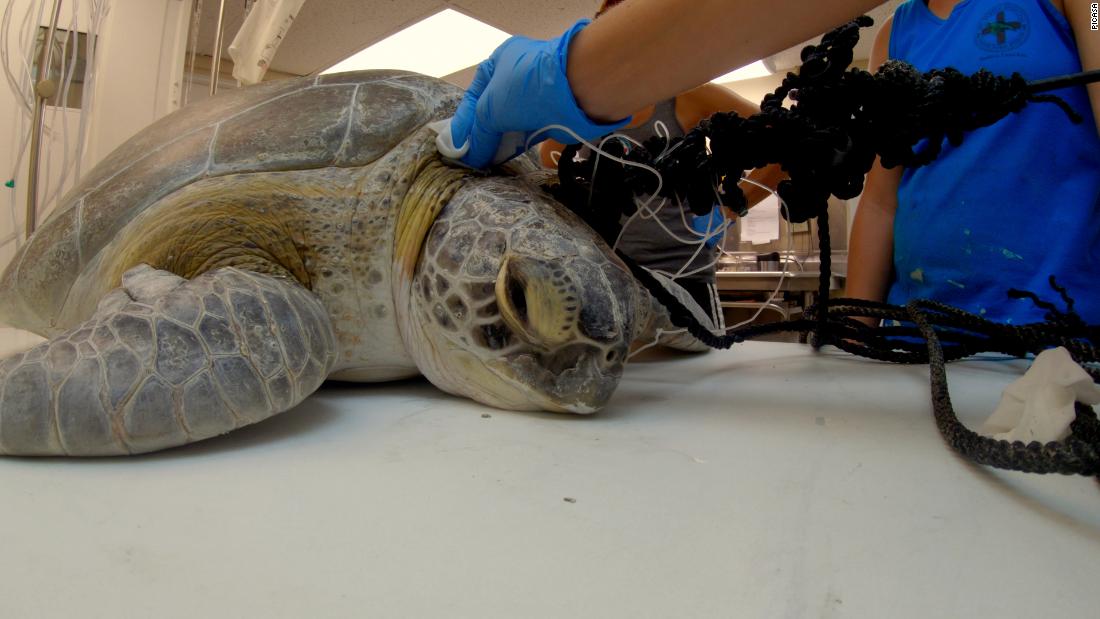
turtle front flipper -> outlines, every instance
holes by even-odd
[[[316,389],[334,365],[336,344],[328,314],[316,296],[293,280],[224,267],[189,280],[143,265],[126,272],[121,287],[104,296],[91,319],[35,348],[0,362],[0,454],[93,456],[142,453],[198,441],[251,424],[293,407]]]
[[[649,304],[648,320],[640,328],[636,339],[632,344],[632,349],[636,351],[656,345],[683,352],[707,352],[712,348],[683,329],[673,324],[667,308],[647,291],[643,294]],[[724,325],[718,325],[698,303],[687,290],[673,280],[660,273],[646,269],[653,277],[660,284],[687,309],[697,321],[718,336],[724,332]]]

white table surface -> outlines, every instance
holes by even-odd
[[[790,344],[748,343],[731,351],[632,364],[609,408],[590,418],[502,412],[447,396],[421,380],[374,386],[326,387],[296,410],[226,437],[152,456],[108,460],[0,459],[0,617],[875,617],[1097,617],[1100,596],[1100,485],[1093,479],[1003,473],[969,464],[950,452],[933,427],[925,367],[892,366]],[[1015,362],[985,361],[951,365],[952,396],[971,426],[991,411],[1003,386],[1021,371]]]

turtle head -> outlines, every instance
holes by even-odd
[[[630,344],[648,317],[648,295],[639,287],[625,266],[590,228],[560,205],[522,182],[505,178],[479,178],[457,191],[429,229],[411,279],[403,334],[420,370],[441,389],[504,409],[594,412],[606,403],[619,383]]]

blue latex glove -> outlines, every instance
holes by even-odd
[[[708,236],[704,244],[708,247],[714,247],[722,237],[722,228],[726,220],[720,208],[716,206],[709,214],[701,216],[694,216],[691,222],[691,228],[697,232]]]
[[[483,168],[492,163],[500,163],[520,154],[527,148],[550,137],[564,144],[576,143],[576,139],[564,132],[553,130],[540,133],[531,140],[532,134],[548,125],[559,124],[569,127],[584,139],[591,139],[611,132],[629,122],[629,118],[610,124],[595,123],[580,109],[570,88],[566,74],[568,48],[572,38],[589,23],[589,19],[582,19],[557,39],[544,41],[515,36],[506,41],[485,61],[480,64],[473,80],[451,122],[449,136],[453,145],[467,149],[460,161],[472,167]]]

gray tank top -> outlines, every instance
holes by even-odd
[[[622,221],[626,227],[617,248],[642,266],[674,275],[682,270],[686,273],[700,268],[714,261],[716,249],[703,247],[693,261],[692,257],[698,248],[698,244],[686,244],[674,238],[652,218],[643,218],[639,215],[628,222],[625,216]],[[652,116],[644,123],[636,127],[621,129],[617,132],[643,143],[648,139],[657,135],[656,123],[660,120],[664,125],[671,140],[685,135],[675,114],[675,98],[656,103]],[[698,235],[684,225],[685,221],[690,223],[694,216],[685,204],[683,216],[677,203],[669,199],[655,216],[675,236],[685,240],[697,240]],[[715,266],[683,278],[711,283],[715,281]],[[650,208],[656,208],[660,203],[659,197],[650,202]],[[642,201],[647,197],[639,196]],[[690,266],[683,268],[690,261]]]

